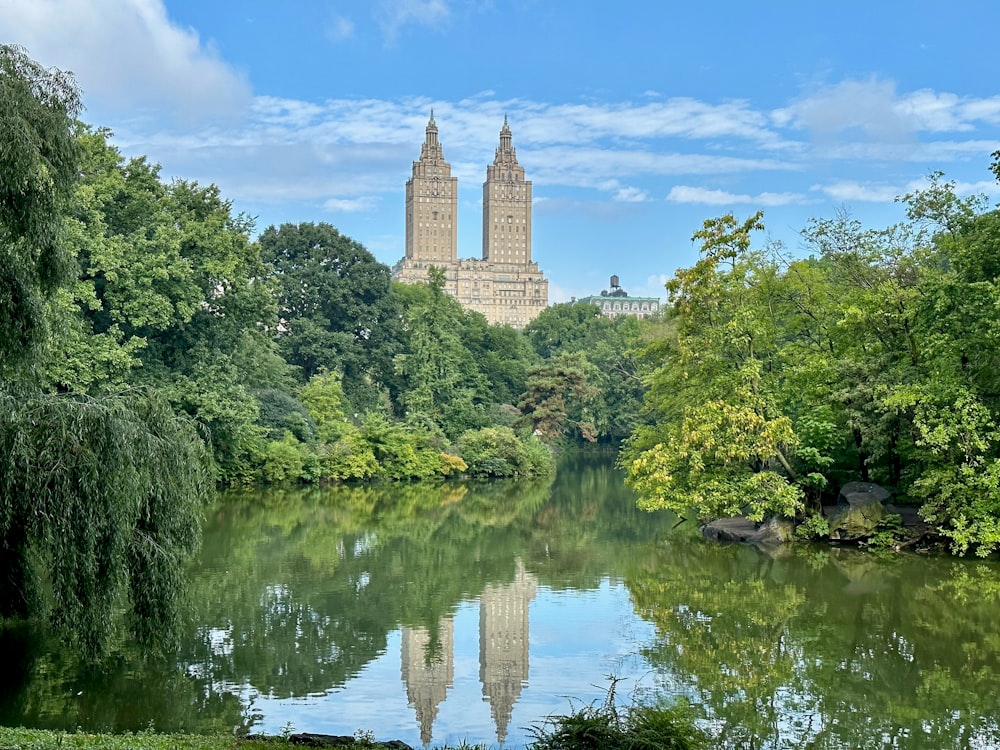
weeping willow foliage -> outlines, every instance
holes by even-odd
[[[78,176],[78,145],[73,122],[81,107],[80,93],[71,74],[45,68],[28,57],[24,49],[15,45],[0,45],[0,293],[0,372],[26,359],[45,334],[44,300],[70,273],[71,259],[62,240],[63,214]]]
[[[185,562],[198,546],[201,508],[211,486],[210,459],[191,421],[177,417],[163,401],[135,392],[99,398],[43,394],[9,387],[0,389],[0,616],[31,617],[47,613],[57,630],[90,652],[100,652],[125,625],[143,644],[167,644],[176,633]]]

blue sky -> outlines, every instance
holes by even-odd
[[[742,218],[761,208],[770,238],[803,253],[798,233],[811,218],[828,218],[844,210],[871,226],[887,225],[903,217],[894,197],[920,186],[928,172],[940,170],[964,192],[987,192],[995,203],[1000,196],[988,170],[991,152],[1000,148],[1000,61],[994,44],[1000,9],[995,0],[794,2],[525,0],[0,0],[0,42],[21,44],[41,63],[74,71],[84,92],[85,121],[112,128],[121,151],[163,164],[163,176],[217,183],[236,209],[258,217],[258,229],[284,222],[329,221],[390,265],[404,254],[404,188],[433,108],[445,154],[459,180],[459,252],[464,258],[481,254],[481,188],[505,113],[534,194],[533,254],[550,280],[551,301],[600,292],[613,272],[631,294],[663,296],[663,281],[698,257],[691,236],[705,219],[731,212]]]

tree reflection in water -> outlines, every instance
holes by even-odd
[[[644,565],[630,571],[627,581],[639,614],[655,622],[659,638],[645,652],[667,686],[687,696],[718,731],[723,747],[947,748],[995,747],[999,739],[997,722],[1000,687],[1000,642],[995,625],[1000,603],[995,564],[807,547],[765,553],[750,547],[718,547],[701,541],[664,544]]]
[[[455,615],[479,600],[510,624],[505,630],[480,621],[479,641],[495,639],[489,663],[481,646],[474,700],[487,699],[497,735],[520,728],[509,707],[543,705],[535,693],[554,683],[547,676],[524,683],[529,669],[552,663],[551,642],[531,642],[526,634],[574,632],[588,625],[579,621],[551,622],[560,613],[585,611],[609,582],[625,582],[635,610],[624,629],[651,622],[656,635],[629,644],[650,689],[688,697],[724,748],[1000,747],[996,718],[1000,713],[1000,578],[996,563],[803,547],[770,553],[703,542],[688,523],[671,530],[673,518],[640,512],[608,459],[566,458],[554,483],[393,484],[228,494],[205,520],[203,551],[190,576],[189,636],[176,663],[152,662],[124,640],[113,659],[95,670],[37,626],[0,628],[0,654],[9,668],[0,680],[0,723],[18,725],[97,729],[145,729],[225,732],[256,725],[266,700],[302,700],[352,690],[395,638],[400,644],[390,686],[412,704],[408,720],[424,741],[438,733],[438,708],[455,699],[458,665],[453,653]],[[591,687],[568,674],[547,705],[556,710]]]

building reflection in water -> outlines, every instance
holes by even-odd
[[[439,621],[437,633],[433,634],[425,628],[402,628],[401,659],[402,678],[407,690],[408,701],[415,709],[422,742],[426,746],[431,742],[433,722],[438,712],[438,706],[445,699],[448,688],[452,686],[454,675],[454,624],[452,618],[443,618]]]
[[[504,742],[514,706],[528,677],[529,663],[529,606],[537,591],[537,578],[525,570],[522,560],[517,559],[514,581],[505,585],[487,584],[480,598],[479,639],[480,680],[484,697],[489,702],[498,742]],[[410,704],[414,707],[424,746],[429,745],[438,708],[454,681],[454,623],[450,617],[439,622],[436,638],[425,628],[402,628],[401,669]]]

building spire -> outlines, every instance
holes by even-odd
[[[509,127],[507,115],[505,113],[503,125],[499,135],[500,144],[496,151],[494,164],[517,164],[515,151],[512,145],[512,134]]]
[[[438,129],[434,118],[433,109],[431,109],[429,120],[425,130],[425,139],[424,152],[428,147],[440,151],[440,146],[438,142]],[[443,158],[439,153],[437,158]]]

